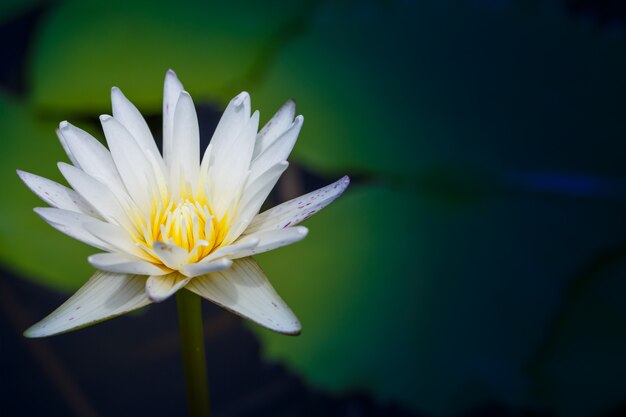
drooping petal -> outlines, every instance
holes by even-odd
[[[276,113],[257,134],[253,156],[253,158],[257,156],[261,153],[288,129],[292,124],[294,120],[296,107],[294,100],[288,100]]]
[[[126,192],[114,162],[109,151],[95,138],[88,133],[76,127],[65,121],[60,124],[61,133],[74,159],[78,162],[80,169],[107,186],[110,190],[119,195],[126,194]]]
[[[170,272],[154,264],[131,255],[120,253],[100,253],[88,257],[88,261],[97,269],[110,272],[143,275],[164,275]]]
[[[269,169],[278,163],[286,160],[291,152],[295,144],[303,123],[304,118],[301,115],[296,117],[292,125],[266,148],[266,149],[253,159],[250,166],[250,172],[249,181],[253,181]]]
[[[301,330],[300,323],[294,314],[274,290],[263,272],[254,260],[250,258],[235,260],[231,268],[222,271],[196,277],[187,284],[186,288],[207,299],[241,316],[249,319],[271,330],[281,333],[295,335],[299,334]]]
[[[142,307],[150,303],[145,291],[146,276],[121,274],[98,271],[73,296],[51,314],[25,331],[24,335],[28,337],[43,337],[65,332],[83,327],[118,316]]]
[[[155,173],[146,153],[140,147],[128,130],[118,121],[114,118],[109,116],[103,115],[100,119],[112,157],[123,182],[131,197],[140,209],[145,213],[150,209],[153,194],[157,193],[157,189],[155,181]]]
[[[164,175],[164,164],[151,132],[145,120],[137,108],[125,96],[119,88],[113,86],[111,93],[112,109],[113,117],[123,125],[133,137],[137,144],[145,154],[151,156],[156,162],[158,167],[161,171],[161,175]]]
[[[115,194],[104,184],[89,175],[80,169],[66,163],[60,162],[58,166],[61,172],[70,185],[104,218],[117,224],[130,229],[132,226],[125,211],[120,204]]]
[[[100,218],[100,216],[86,200],[73,190],[55,182],[40,176],[19,170],[18,169],[17,173],[24,183],[40,198],[51,206],[62,209],[86,214],[96,218]]]
[[[174,145],[174,134],[173,130],[175,109],[180,95],[183,90],[183,85],[178,79],[174,71],[170,69],[167,71],[164,84],[163,107],[163,157],[166,167],[170,165],[170,158],[171,158]]]
[[[173,272],[166,275],[150,276],[146,282],[145,290],[150,300],[154,302],[161,302],[168,298],[188,283],[192,279],[177,272]]]
[[[286,228],[297,224],[311,216],[325,207],[341,195],[345,190],[349,184],[350,180],[347,175],[336,182],[312,192],[283,203],[268,210],[256,216],[243,234],[248,235],[260,231]]]
[[[202,262],[191,264],[184,265],[180,270],[182,274],[190,278],[205,274],[212,272],[223,270],[228,268],[232,265],[232,261],[226,258],[210,261],[205,261],[206,257]]]
[[[199,175],[199,130],[198,121],[195,108],[191,97],[185,90],[180,94],[174,115],[173,130],[174,142],[170,151],[171,156],[168,160],[168,168],[170,180],[170,185],[174,195],[180,193],[184,193],[187,189],[190,193],[197,183]]]
[[[308,228],[301,226],[296,226],[283,229],[268,230],[254,233],[243,237],[233,245],[241,244],[242,246],[250,240],[258,241],[258,244],[250,248],[244,248],[229,254],[229,258],[236,259],[266,252],[287,245],[298,242],[306,237],[308,233]]]
[[[85,214],[72,211],[54,208],[44,207],[46,208],[35,208],[34,211],[44,219],[49,224],[56,229],[69,236],[91,246],[107,251],[115,250],[115,248],[105,242],[102,241],[86,230],[84,223],[90,223],[107,224]]]
[[[176,245],[158,241],[154,243],[152,248],[157,255],[164,264],[168,267],[174,270],[177,270],[187,263],[187,260],[189,256],[188,252],[184,249]]]

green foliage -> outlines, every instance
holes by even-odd
[[[609,211],[580,202],[564,206],[538,197],[511,194],[456,208],[441,204],[439,197],[379,187],[357,186],[327,209],[306,222],[311,231],[302,243],[258,256],[260,264],[303,323],[303,334],[295,340],[259,330],[270,356],[287,359],[318,385],[341,390],[360,388],[373,389],[384,398],[399,400],[435,415],[454,414],[493,398],[518,406],[542,405],[528,372],[558,307],[559,295],[574,272],[587,262],[586,256],[602,248],[603,242],[619,240],[619,230],[625,226],[618,208]],[[546,389],[567,389],[567,384],[552,379]],[[615,404],[602,401],[590,402],[597,409]],[[533,372],[544,376],[544,361]],[[563,401],[553,406],[563,411],[566,397],[563,392]],[[599,383],[596,389],[605,392],[607,387]],[[594,224],[584,223],[586,218],[595,218]],[[594,238],[575,239],[576,234]],[[580,224],[574,233],[571,224]]]
[[[418,261],[424,252],[424,242],[420,235],[421,218],[426,212],[413,194],[400,191],[391,191],[383,187],[356,187],[327,209],[306,222],[312,231],[303,242],[258,256],[259,262],[281,295],[291,305],[303,324],[303,334],[297,338],[282,338],[268,331],[259,331],[269,355],[289,359],[290,363],[303,370],[313,383],[335,389],[356,388],[373,389],[387,398],[402,399],[406,403],[414,402],[417,378],[420,373],[416,354],[422,337],[416,330],[428,324],[423,312],[429,303],[423,264]],[[395,222],[403,218],[401,227]]]
[[[558,14],[524,13],[515,10],[482,8],[469,1],[451,4],[431,1],[384,6],[321,7],[312,18],[309,29],[282,49],[252,95],[262,109],[275,108],[288,97],[295,97],[306,122],[294,156],[320,171],[336,174],[344,171],[414,177],[424,168],[440,165],[458,165],[491,170],[518,169],[582,170],[597,173],[624,172],[619,153],[602,153],[590,159],[588,142],[571,137],[592,137],[598,147],[614,147],[622,132],[622,99],[626,94],[626,83],[616,83],[626,71],[625,41],[599,36]]]
[[[626,394],[623,379],[626,374],[626,361],[623,354],[626,349],[626,309],[622,298],[626,291],[626,282],[623,278],[623,272],[626,266],[626,245],[619,244],[588,260],[573,277],[568,285],[567,295],[554,318],[544,340],[534,356],[529,369],[533,378],[535,392],[544,404],[562,411],[564,415],[579,416],[602,415],[608,405],[617,408],[621,407]]]
[[[0,137],[4,138],[0,160],[0,185],[4,194],[2,213],[0,224],[0,259],[2,263],[21,274],[42,284],[60,290],[70,290],[76,288],[87,280],[92,270],[85,257],[98,251],[61,234],[49,226],[33,211],[33,207],[46,206],[19,180],[15,169],[20,169],[62,182],[61,176],[56,167],[56,162],[67,159],[55,135],[55,126],[50,123],[42,123],[33,116],[32,111],[3,93],[0,97]]]
[[[625,41],[596,35],[559,15],[488,9],[465,3],[444,6],[434,1],[374,8],[321,8],[307,32],[284,47],[252,96],[261,100],[260,108],[276,108],[287,95],[302,99],[299,108],[307,120],[294,154],[299,161],[321,173],[361,173],[374,182],[395,183],[418,194],[399,198],[380,191],[379,197],[347,196],[309,223],[312,233],[300,245],[261,257],[261,263],[305,323],[301,342],[264,334],[270,355],[287,359],[322,386],[343,389],[369,387],[385,397],[399,399],[436,415],[447,415],[495,398],[513,405],[544,406],[561,411],[572,411],[568,396],[577,395],[596,411],[615,406],[616,392],[599,383],[594,402],[566,382],[566,373],[549,374],[547,391],[559,390],[559,401],[544,400],[526,374],[559,307],[560,293],[580,263],[620,237],[623,214],[618,208],[607,211],[602,199],[584,203],[567,195],[570,189],[558,185],[547,191],[555,200],[533,193],[533,182],[523,191],[507,184],[517,173],[576,172],[591,176],[624,175],[622,110],[626,84],[618,82],[626,71]],[[584,374],[588,381],[602,380],[601,367]],[[569,345],[555,341],[558,353]],[[535,375],[547,375],[542,362]],[[590,327],[575,336],[585,339]],[[625,362],[613,354],[608,361]],[[309,260],[294,277],[294,269]],[[572,192],[589,190],[574,185]],[[606,329],[615,329],[619,322],[612,322]],[[579,349],[579,361],[588,354]]]
[[[34,49],[31,72],[32,98],[38,108],[61,114],[72,112],[88,113],[109,111],[110,105],[108,92],[113,85],[119,86],[144,112],[160,113],[162,92],[157,86],[161,85],[166,69],[174,68],[196,100],[205,99],[225,101],[234,96],[233,92],[244,89],[253,72],[265,60],[271,44],[287,23],[295,18],[302,7],[298,2],[269,4],[251,1],[234,3],[216,2],[177,2],[162,1],[142,2],[109,1],[104,8],[98,3],[78,1],[66,1],[57,6],[43,24]],[[282,13],[273,12],[278,7]]]
[[[21,14],[27,12],[33,8],[41,4],[46,3],[46,0],[3,0],[0,4],[0,22],[4,22]]]

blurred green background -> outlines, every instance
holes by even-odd
[[[362,390],[376,399],[432,416],[458,415],[483,404],[497,403],[511,409],[570,416],[606,415],[626,410],[626,218],[625,109],[626,39],[623,8],[616,2],[544,1],[487,1],[279,2],[91,2],[61,0],[3,2],[0,11],[5,59],[20,65],[6,65],[0,87],[0,184],[5,195],[0,215],[0,259],[6,269],[55,291],[69,292],[79,287],[92,272],[85,258],[94,251],[54,231],[31,211],[41,204],[14,175],[17,168],[62,181],[54,163],[65,158],[53,132],[57,122],[67,119],[102,138],[96,116],[110,112],[109,88],[118,85],[146,116],[159,137],[162,83],[166,69],[173,68],[197,103],[218,115],[230,98],[246,89],[264,121],[288,98],[294,98],[306,122],[292,157],[293,165],[273,202],[281,201],[295,189],[303,192],[347,174],[355,180],[343,197],[306,223],[311,232],[304,242],[257,257],[276,288],[301,319],[305,330],[299,338],[288,338],[251,326],[261,340],[264,358],[281,361],[315,387],[334,393]],[[27,15],[33,29],[23,34],[15,22]],[[209,140],[212,130],[203,130],[203,140]]]

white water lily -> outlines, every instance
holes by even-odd
[[[295,104],[289,100],[258,133],[259,111],[251,113],[250,96],[244,92],[235,97],[228,105],[204,154],[200,160],[199,129],[193,101],[171,69],[165,76],[163,111],[163,155],[159,152],[149,128],[137,108],[116,88],[112,89],[112,116],[100,116],[108,149],[88,133],[66,122],[59,124],[58,137],[72,164],[59,163],[59,168],[72,189],[33,174],[18,171],[19,176],[38,196],[52,207],[34,209],[44,220],[60,231],[105,252],[89,256],[89,261],[98,271],[63,305],[24,333],[29,337],[44,337],[90,325],[166,299],[183,287],[231,311],[272,330],[287,334],[299,334],[301,326],[295,315],[277,294],[260,268],[250,256],[299,241],[307,235],[307,228],[296,225],[336,199],[348,187],[349,177],[258,214],[262,204],[288,165],[287,160],[303,124],[303,116],[295,116]]]

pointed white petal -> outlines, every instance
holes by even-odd
[[[166,275],[154,276],[149,277],[146,283],[146,292],[150,300],[154,302],[161,302],[168,298],[188,283],[192,279],[175,272]]]
[[[288,100],[265,125],[258,134],[256,138],[255,147],[253,157],[257,156],[261,153],[291,126],[294,120],[296,107],[294,100]]]
[[[65,152],[72,163],[76,167],[80,168],[80,165],[78,161],[74,156],[71,151],[68,145],[67,141],[63,135],[60,128],[59,128],[55,130],[55,132]]]
[[[225,240],[227,242],[232,242],[242,234],[249,224],[258,213],[262,205],[282,174],[287,169],[288,165],[287,161],[282,161],[266,171],[254,181],[245,186],[241,199],[238,205],[238,211],[236,216],[237,222],[230,228]]]
[[[117,199],[114,193],[105,185],[80,169],[66,163],[60,162],[58,166],[62,174],[73,188],[77,192],[93,207],[101,214],[103,218],[125,227],[132,227],[124,210]]]
[[[74,126],[67,122],[61,122],[60,129],[63,137],[71,153],[80,167],[85,172],[105,185],[116,194],[126,194],[126,192],[110,153],[100,142],[88,133]]]
[[[189,256],[188,252],[184,249],[176,245],[163,242],[154,242],[152,249],[166,266],[172,269],[177,270],[181,268],[186,263]]]
[[[246,183],[240,205],[246,206],[251,203],[254,206],[258,205],[260,207],[267,197],[284,171],[288,168],[289,164],[287,161],[280,161],[254,180]]]
[[[199,162],[199,130],[198,121],[195,108],[191,97],[187,92],[183,91],[180,95],[175,111],[173,124],[174,140],[171,151],[171,156],[168,160],[168,167],[170,178],[170,184],[175,195],[179,192],[195,187],[198,181],[200,160]]]
[[[111,272],[142,275],[163,275],[169,272],[152,263],[145,261],[133,256],[121,253],[100,253],[88,257],[88,261],[97,269]]]
[[[292,125],[257,156],[252,162],[250,166],[250,172],[249,181],[253,181],[273,166],[282,161],[286,161],[295,144],[304,120],[303,116],[299,115],[295,119]]]
[[[40,176],[26,172],[18,170],[17,173],[24,183],[40,198],[51,206],[62,209],[86,214],[96,218],[100,218],[99,214],[76,192],[69,188],[50,180]]]
[[[219,148],[219,152],[212,150],[213,163],[211,167],[211,178],[208,180],[211,185],[210,194],[212,207],[218,217],[223,216],[230,206],[233,201],[237,201],[245,182],[248,177],[250,164],[254,147],[254,143],[258,126],[259,114],[257,110],[248,121],[237,137],[232,138],[230,142]]]
[[[266,252],[287,245],[298,242],[306,237],[308,233],[307,227],[297,226],[283,229],[269,230],[247,235],[238,240],[235,244],[245,244],[250,239],[258,240],[258,244],[252,248],[239,250],[229,254],[229,258],[236,259]]]
[[[140,248],[137,245],[130,235],[122,227],[112,224],[104,222],[96,222],[88,221],[83,223],[84,229],[100,241],[106,243],[110,249],[107,251],[112,252],[121,252],[135,256],[147,260],[152,259]]]
[[[230,269],[196,277],[187,284],[186,288],[234,313],[251,320],[269,329],[280,333],[296,335],[300,333],[301,326],[297,318],[275,291],[258,265],[250,258],[236,260]]]
[[[107,251],[113,251],[115,248],[97,238],[85,229],[84,224],[89,222],[96,223],[104,223],[94,218],[84,214],[66,210],[54,208],[35,208],[34,211],[44,219],[49,224],[56,229],[69,236],[91,246]]]
[[[113,117],[121,123],[131,134],[143,152],[152,156],[157,163],[159,168],[164,171],[164,164],[151,132],[145,120],[139,111],[124,95],[119,88],[113,87],[111,91],[112,109]]]
[[[28,329],[23,335],[31,338],[48,336],[65,332],[83,327],[121,315],[144,306],[150,303],[145,291],[146,276],[120,274],[98,271],[78,291],[61,306],[48,316]]]
[[[230,101],[223,114],[216,128],[211,140],[212,148],[212,153],[220,155],[222,152],[222,147],[226,146],[237,137],[250,118],[251,110],[250,97],[247,92],[242,92]]]
[[[232,264],[232,260],[224,258],[220,259],[211,261],[199,262],[197,263],[184,265],[180,270],[182,274],[190,278],[206,274],[212,272],[223,270],[229,268]]]
[[[175,109],[180,95],[183,90],[183,85],[178,79],[174,71],[170,69],[167,71],[164,84],[163,111],[163,156],[166,166],[170,166],[170,159],[172,155],[173,147],[174,134],[173,130]]]
[[[274,207],[256,216],[252,221],[244,233],[247,235],[260,231],[285,228],[295,225],[306,219],[322,209],[332,202],[342,194],[350,183],[350,177],[346,176],[327,186]]]
[[[239,137],[242,131],[250,121],[250,95],[246,92],[242,92],[230,101],[223,114],[216,128],[209,145],[204,153],[200,170],[205,190],[212,200],[214,210],[216,209],[218,217],[221,217],[225,212],[234,202],[235,197],[239,195],[241,189],[228,189],[212,180],[216,177],[215,172],[224,172],[223,168],[224,164],[223,157],[231,147],[233,142]],[[223,177],[225,174],[218,174],[217,177]],[[247,167],[243,175],[247,175]],[[212,166],[218,164],[218,167]],[[219,198],[219,202],[215,200]]]
[[[114,118],[109,116],[103,115],[100,119],[112,157],[123,182],[132,199],[143,212],[147,212],[150,208],[153,194],[158,193],[154,179],[155,175],[153,168],[148,159],[148,155],[142,150],[128,130],[118,121]]]

